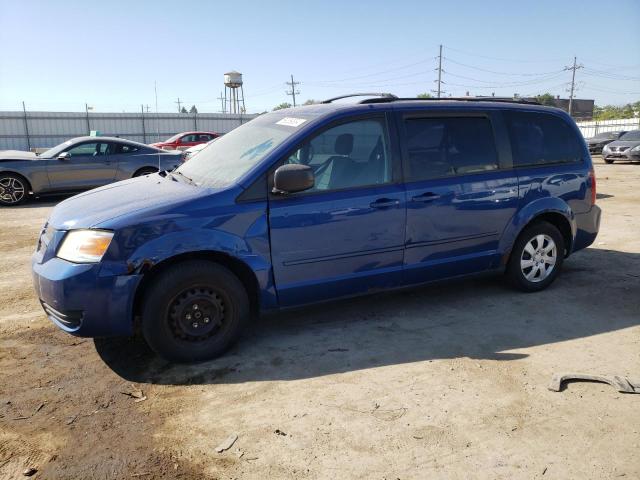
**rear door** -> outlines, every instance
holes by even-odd
[[[91,141],[73,145],[64,151],[69,153],[70,157],[64,160],[53,159],[47,162],[47,171],[52,190],[61,190],[84,189],[100,186],[112,182],[115,176],[116,166],[108,154],[108,143]]]
[[[271,195],[269,201],[269,216],[273,270],[280,304],[288,306],[344,296],[399,285],[401,280],[405,219],[405,196],[399,173],[399,158],[394,156],[385,115],[353,118],[327,127],[299,145],[279,163],[301,163],[309,165],[315,170],[316,185],[308,191],[281,196]]]
[[[459,110],[461,111],[406,113],[399,115],[407,196],[407,221],[405,247],[405,281],[411,284],[480,271],[496,266],[499,260],[497,252],[499,239],[518,207],[518,180],[511,166],[504,124],[501,115],[487,112]]]

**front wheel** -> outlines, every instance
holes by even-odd
[[[542,290],[550,285],[558,275],[564,259],[565,247],[563,236],[555,226],[547,222],[538,222],[526,228],[517,239],[511,254],[507,268],[507,277],[513,286],[525,292],[533,292]]]
[[[225,267],[209,261],[186,261],[168,269],[155,278],[144,298],[142,317],[142,330],[144,338],[153,350],[167,360],[181,362],[191,362],[209,360],[220,356],[238,339],[249,318],[249,301],[247,293],[243,285],[237,277]]]
[[[29,189],[25,180],[20,176],[9,173],[0,174],[0,205],[5,206],[14,206],[19,205],[25,202],[27,198]]]

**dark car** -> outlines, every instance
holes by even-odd
[[[617,140],[606,145],[603,150],[603,157],[606,163],[610,164],[617,160],[630,161],[640,161],[640,130],[628,131]]]
[[[7,206],[17,205],[27,200],[30,193],[36,196],[86,190],[117,181],[169,169],[173,169],[181,163],[181,152],[168,152],[139,143],[119,138],[107,137],[79,137],[67,141],[38,155],[29,152],[15,151],[0,152],[0,205]]]
[[[220,136],[220,134],[212,132],[184,132],[175,135],[164,141],[151,144],[152,146],[166,150],[185,150],[194,146],[206,143]]]
[[[602,153],[603,147],[608,144],[620,138],[627,131],[614,131],[610,132],[602,132],[597,134],[593,137],[586,139],[586,140],[590,153],[594,154],[598,154]]]
[[[31,262],[36,292],[48,317],[62,330],[80,336],[130,335],[140,330],[151,347],[162,356],[175,361],[205,360],[221,354],[236,340],[251,317],[259,313],[484,272],[503,272],[514,286],[528,293],[547,288],[559,274],[565,258],[591,244],[599,231],[600,209],[595,205],[596,182],[589,152],[576,123],[562,110],[522,102],[475,99],[405,100],[388,95],[354,104],[332,102],[266,113],[225,135],[170,173],[133,179],[76,196],[57,205],[44,226]]]

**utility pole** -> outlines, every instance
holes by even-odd
[[[146,109],[146,113],[149,113],[150,109],[149,105],[147,104],[145,108]]]
[[[291,82],[286,82],[286,84],[290,86],[292,90],[284,92],[288,95],[292,96],[293,104],[294,108],[296,105],[296,94],[300,95],[300,91],[296,89],[296,85],[300,85],[300,82],[295,82],[294,79],[293,75],[291,75]]]
[[[145,115],[145,109],[143,104],[141,104],[141,116],[142,124],[143,138],[143,142],[146,143],[147,142],[146,137]],[[148,105],[147,107],[147,112],[148,110]]]
[[[564,70],[572,70],[572,79],[571,83],[570,92],[568,112],[571,117],[572,115],[573,101],[575,90],[575,80],[576,70],[584,67],[582,64],[578,65],[577,63],[577,59],[574,55],[574,61],[572,66],[565,67]]]
[[[89,135],[91,131],[90,127],[89,114],[89,110],[92,109],[93,109],[93,107],[89,107],[87,103],[85,103],[86,120],[87,128],[87,135]]]
[[[181,113],[181,103],[182,103],[179,98],[180,97],[178,97],[176,102],[173,102],[177,104],[178,108],[178,113]]]
[[[223,92],[220,92],[220,96],[216,98],[221,101],[221,108],[220,113],[226,113],[225,102],[225,97],[223,96]]]
[[[438,71],[438,82],[437,80],[438,85],[437,90],[437,98],[441,98],[441,87],[442,79],[441,81],[442,71],[442,45],[440,45],[439,48],[439,53],[438,60],[439,58]]]
[[[25,131],[27,142],[29,152],[31,149],[30,137],[28,125],[27,115],[25,103],[23,100],[22,105],[23,106],[24,124]]]

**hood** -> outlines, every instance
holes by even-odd
[[[48,222],[53,228],[65,230],[69,229],[94,227],[108,220],[127,215],[137,214],[142,211],[156,209],[192,199],[211,193],[211,190],[194,186],[179,180],[175,180],[170,174],[163,178],[159,173],[135,178],[115,183],[80,194],[63,201],[54,208]]]
[[[611,139],[595,138],[590,138],[585,141],[589,144],[595,144],[611,142],[612,141]]]
[[[13,150],[6,150],[4,151],[0,151],[0,160],[33,160],[38,159],[37,155],[32,152]]]
[[[629,141],[617,140],[612,142],[607,145],[609,147],[636,147],[634,146],[640,145],[640,140],[631,140]]]

